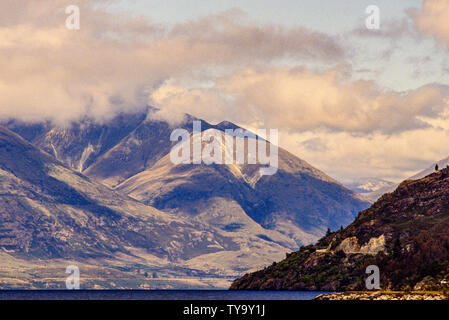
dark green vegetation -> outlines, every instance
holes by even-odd
[[[366,269],[367,265],[377,265],[380,270],[381,288],[396,290],[442,290],[446,288],[449,274],[449,169],[447,168],[417,180],[408,180],[400,184],[396,191],[384,195],[368,209],[361,212],[353,223],[344,229],[327,235],[315,245],[303,247],[298,251],[287,255],[286,259],[257,272],[248,274],[234,282],[230,289],[270,290],[365,290]]]

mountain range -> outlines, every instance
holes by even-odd
[[[4,263],[28,266],[30,271],[39,267],[39,261],[45,260],[48,265],[70,260],[77,261],[96,274],[98,266],[109,269],[109,274],[121,273],[122,286],[127,287],[136,273],[151,274],[157,269],[158,279],[151,282],[152,287],[177,287],[161,279],[180,278],[224,279],[263,267],[302,245],[313,243],[329,228],[336,229],[351,222],[358,212],[369,205],[358,195],[299,158],[280,148],[278,172],[271,176],[261,176],[259,172],[260,165],[172,165],[169,155],[174,143],[169,138],[174,128],[164,121],[152,120],[151,109],[147,112],[119,115],[102,124],[87,117],[66,126],[57,126],[48,122],[31,124],[12,120],[3,123],[0,160],[1,176],[2,227],[0,231],[0,248]],[[202,131],[240,128],[229,121],[214,125],[187,115],[181,127],[192,133],[192,121],[201,121]],[[44,282],[21,279],[31,286],[41,286]],[[101,286],[111,287],[111,276],[101,280]],[[214,285],[204,280],[197,286]],[[188,286],[187,279],[181,287]]]
[[[212,253],[223,250],[239,250],[239,244],[227,237],[203,225],[192,223],[145,205],[127,196],[123,195],[68,168],[46,153],[36,148],[17,135],[6,129],[0,129],[0,216],[2,223],[0,230],[1,265],[2,275],[0,284],[6,287],[18,285],[28,287],[47,285],[35,270],[34,278],[26,271],[61,264],[63,260],[81,263],[91,269],[98,269],[104,266],[114,269],[113,274],[119,279],[129,279],[130,275],[116,275],[125,269],[136,270],[137,266],[149,267],[153,271],[155,267],[165,268],[165,274],[181,269],[178,262],[188,260],[202,254]],[[206,273],[185,268],[178,275],[194,272],[204,275]],[[21,274],[14,277],[6,276],[17,268]],[[102,282],[108,277],[99,277]],[[13,266],[9,265],[10,261],[15,261]]]
[[[27,135],[30,142],[73,169],[99,182],[157,208],[165,210],[175,210],[182,214],[189,214],[201,207],[210,207],[215,198],[221,198],[236,203],[249,216],[264,227],[270,229],[282,229],[284,234],[291,234],[299,245],[313,242],[323,235],[327,228],[336,229],[351,222],[360,210],[366,208],[368,204],[356,194],[325,174],[280,147],[279,154],[279,169],[275,175],[262,177],[257,173],[259,165],[243,165],[235,171],[236,166],[216,165],[174,166],[169,161],[169,154],[174,144],[169,138],[173,128],[166,122],[153,120],[146,112],[137,114],[121,114],[105,124],[98,124],[87,118],[68,127],[49,127],[44,123],[42,128],[30,130],[29,125],[12,123],[6,126],[20,135]],[[225,121],[215,126],[201,120],[202,131],[213,129],[222,131],[240,127]],[[192,133],[192,122],[197,119],[187,116],[185,122],[179,126]]]

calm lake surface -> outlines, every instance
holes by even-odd
[[[0,290],[0,300],[309,300],[313,299],[320,294],[329,292],[301,291],[239,291],[217,290]]]

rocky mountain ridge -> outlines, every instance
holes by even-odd
[[[40,126],[13,122],[7,124],[16,133],[25,135],[34,145],[50,154],[71,168],[95,180],[160,210],[178,214],[188,217],[195,215],[197,221],[202,216],[197,214],[205,208],[217,208],[220,212],[232,210],[243,213],[265,229],[280,232],[295,242],[293,246],[289,245],[290,250],[296,249],[299,245],[312,243],[325,233],[327,228],[336,229],[351,222],[359,211],[367,207],[368,203],[356,194],[314,167],[283,149],[279,149],[279,170],[275,175],[259,177],[255,174],[260,165],[243,165],[236,171],[235,166],[215,165],[190,165],[174,166],[169,160],[169,154],[175,142],[170,141],[170,135],[174,128],[164,121],[153,120],[151,115],[154,110],[150,108],[148,112],[133,114],[120,114],[108,122],[100,124],[91,119],[87,118],[66,127],[52,126],[46,123]],[[192,133],[193,121],[200,121],[203,132],[209,130],[240,129],[230,122],[224,122],[214,125],[187,115],[185,121],[179,127]],[[234,220],[228,223],[237,227],[244,222]],[[220,214],[209,210],[209,215]]]
[[[299,251],[287,255],[286,259],[258,272],[248,274],[234,282],[231,288],[236,289],[266,290],[270,289],[281,290],[340,290],[365,290],[366,266],[377,265],[380,270],[381,288],[394,290],[438,288],[449,279],[449,169],[446,168],[417,180],[405,180],[394,192],[385,194],[369,208],[361,212],[353,223],[341,230],[327,235],[315,245],[302,247]]]
[[[144,267],[149,270],[156,269],[166,275],[184,277],[188,275],[209,276],[219,279],[234,276],[257,265],[261,266],[289,249],[281,243],[294,245],[293,241],[274,231],[265,230],[252,221],[247,221],[243,227],[244,233],[237,234],[200,222],[185,219],[179,216],[163,212],[111,189],[69,168],[48,154],[36,148],[13,132],[0,127],[0,218],[2,222],[0,229],[0,275],[22,266],[45,264],[48,268],[61,264],[61,260],[84,265],[97,274],[102,267],[113,268],[127,271],[119,277],[132,278],[129,274]],[[26,272],[20,271],[11,281],[21,281]],[[222,256],[226,262],[210,258]],[[6,267],[9,261],[17,261],[12,266]],[[7,288],[11,283],[2,284],[4,277],[0,285]],[[45,281],[37,276],[34,282]]]

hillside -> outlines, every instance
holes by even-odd
[[[439,282],[449,276],[449,169],[444,169],[417,180],[406,180],[393,192],[384,195],[368,209],[361,212],[353,223],[344,229],[324,237],[315,245],[303,247],[298,251],[289,255],[282,261],[255,273],[248,274],[234,282],[230,289],[273,290],[365,290],[366,269],[367,265],[376,265],[380,268],[382,289],[402,290],[408,288],[422,289],[426,287],[440,288]]]
[[[0,214],[2,222],[0,243],[1,247],[20,256],[45,258],[110,257],[119,253],[129,254],[132,247],[145,249],[148,253],[171,260],[191,258],[197,255],[216,251],[220,247],[236,247],[231,241],[176,218],[133,200],[66,168],[47,154],[37,149],[10,131],[0,128],[0,189],[2,195],[0,199]]]
[[[183,278],[187,275],[208,276],[219,278],[233,277],[249,270],[265,265],[267,261],[278,259],[295,245],[294,241],[278,232],[264,229],[237,208],[229,207],[234,214],[224,213],[223,224],[211,224],[163,212],[111,189],[67,167],[48,154],[36,148],[16,134],[0,127],[0,218],[2,222],[0,229],[0,251],[3,262],[18,259],[23,261],[17,265],[35,263],[39,266],[44,261],[47,266],[59,264],[58,259],[69,260],[90,265],[90,269],[95,270],[95,266],[113,266],[126,264],[128,272],[136,272],[142,265],[172,278]],[[233,215],[241,223],[239,231],[222,227],[233,223]],[[10,267],[3,269],[4,265],[0,261],[0,275],[9,272]]]
[[[214,208],[236,207],[264,228],[278,231],[295,240],[298,245],[311,243],[317,240],[328,226],[335,229],[352,221],[358,210],[366,207],[365,203],[359,199],[356,194],[342,186],[334,180],[297,157],[280,148],[279,152],[279,163],[277,173],[271,176],[261,176],[259,172],[260,164],[226,165],[172,165],[168,154],[158,161],[154,165],[119,184],[116,189],[132,197],[161,210],[167,210],[196,220],[213,222],[211,218],[218,215]],[[240,221],[234,219],[235,230],[239,229]]]
[[[238,167],[234,165],[194,165],[174,166],[169,160],[170,151],[174,143],[169,140],[173,128],[168,123],[151,119],[146,113],[134,114],[122,114],[105,123],[99,124],[87,118],[66,127],[29,125],[15,122],[7,123],[12,130],[27,137],[35,146],[47,152],[71,168],[95,180],[160,210],[177,214],[185,218],[208,224],[213,220],[207,217],[219,215],[224,222],[217,227],[246,233],[243,227],[247,221],[265,230],[282,233],[288,240],[279,240],[258,231],[254,236],[260,235],[288,248],[287,251],[295,250],[301,245],[313,243],[323,235],[328,227],[334,230],[351,222],[359,211],[370,205],[353,192],[311,165],[283,149],[279,149],[279,171],[273,176],[259,176],[257,165],[243,165]],[[202,131],[213,129],[222,131],[239,127],[229,122],[213,125],[201,120]],[[186,120],[180,127],[192,133],[193,116],[186,116]]]
[[[391,184],[383,186],[374,190],[362,194],[364,197],[373,202],[380,198],[383,194],[392,192],[398,187],[398,183],[391,183]],[[416,174],[407,179],[414,180],[419,179],[424,177],[432,173],[435,169],[435,164],[431,164],[430,166],[422,170]],[[437,162],[440,169],[444,168],[449,166],[449,158],[445,158]],[[356,191],[355,189],[351,188],[352,189]]]

